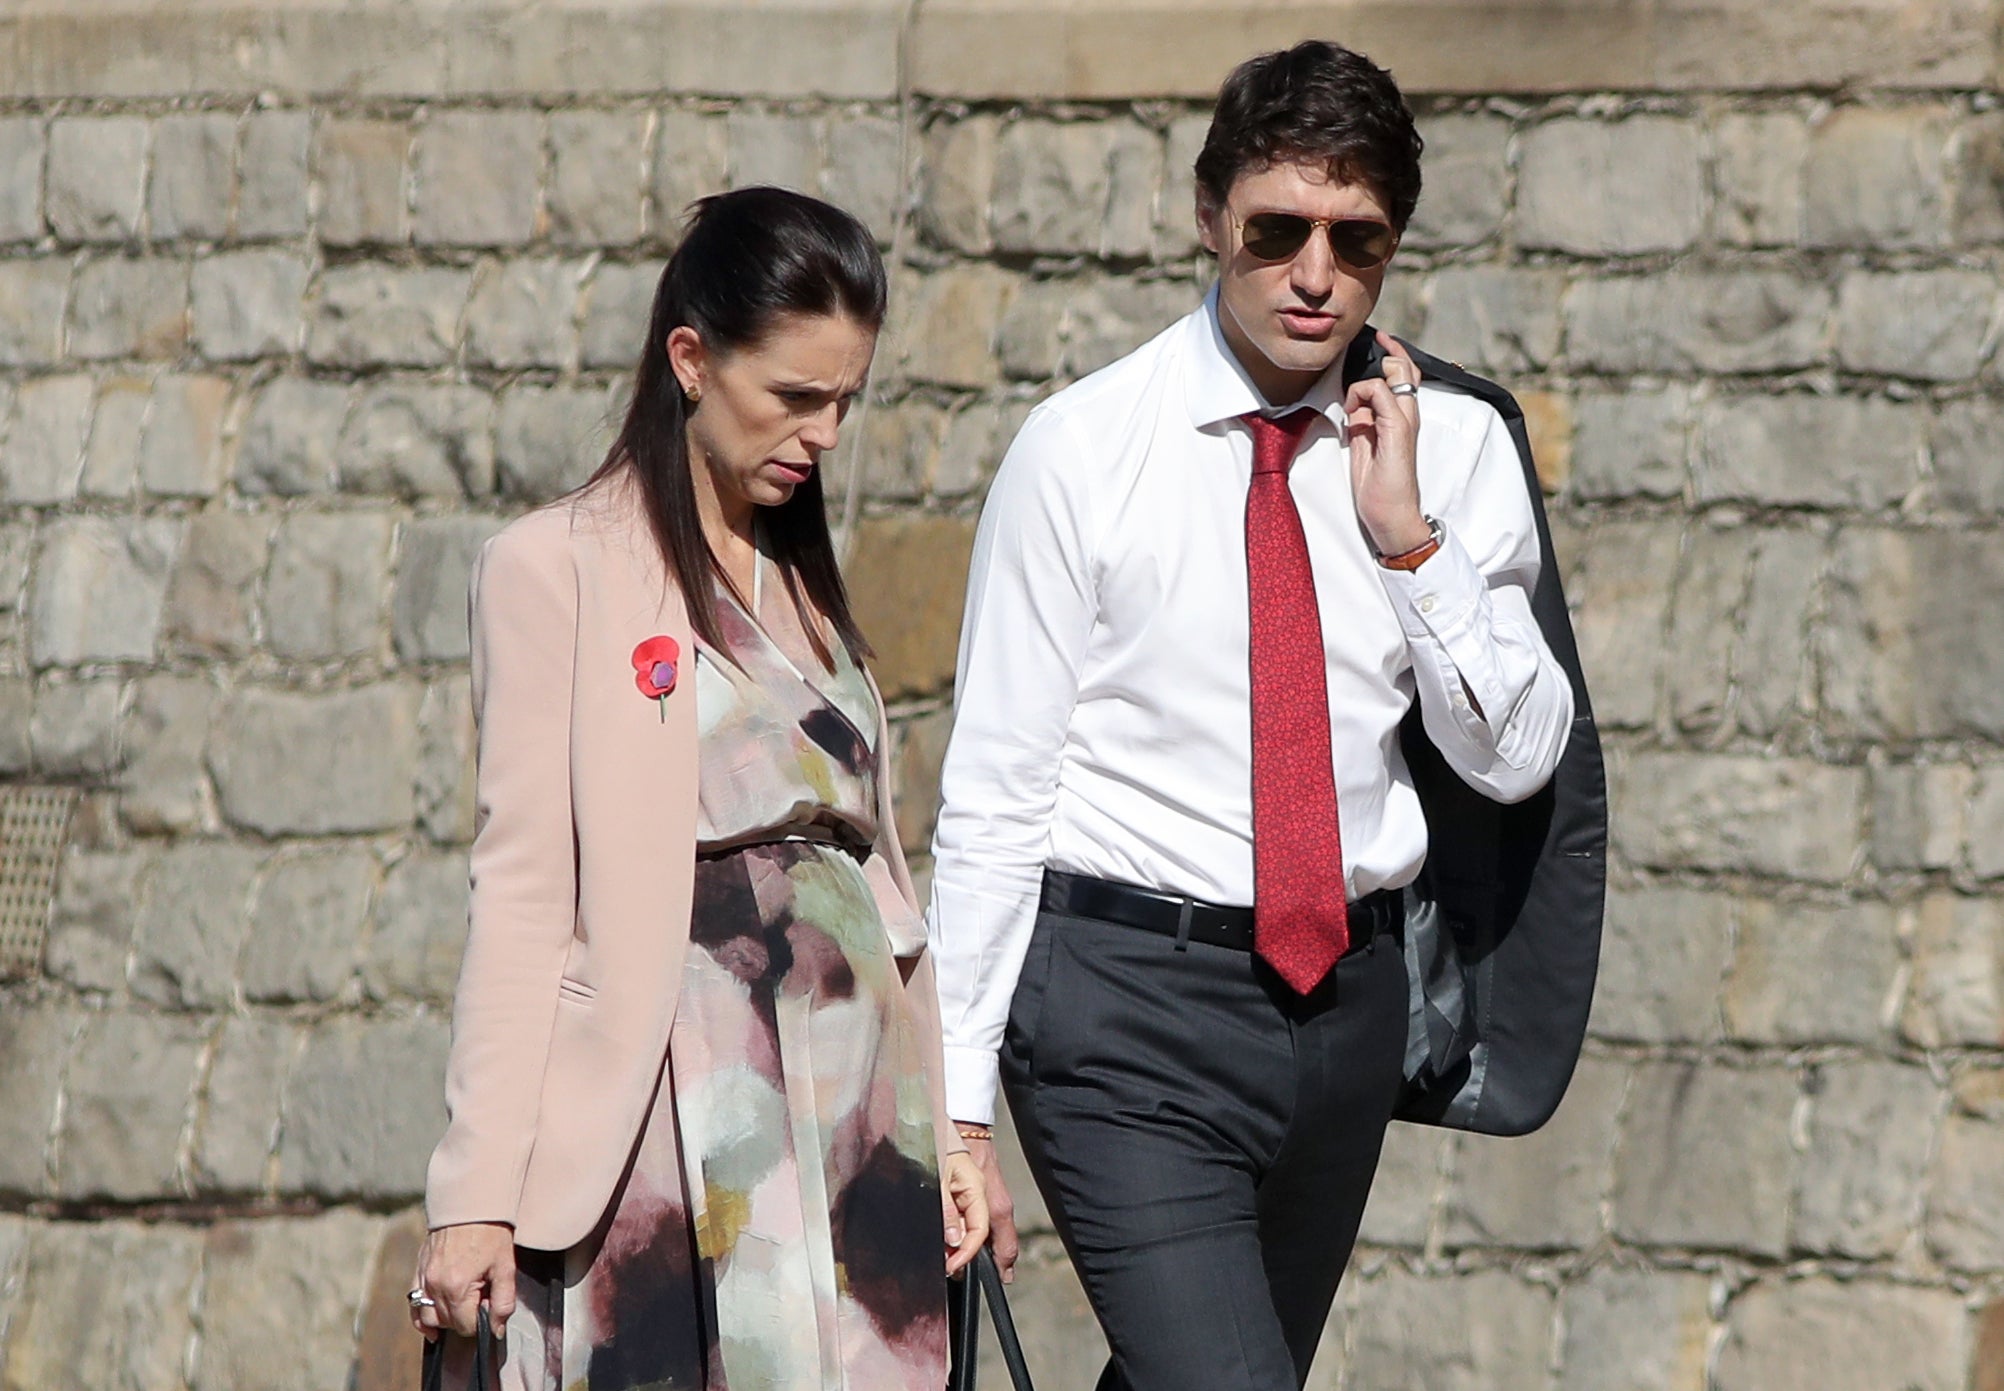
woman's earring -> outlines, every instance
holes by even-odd
[[[687,400],[691,405],[699,404],[702,393],[700,384],[692,384],[686,388],[684,393]]]

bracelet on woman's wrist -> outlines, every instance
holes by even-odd
[[[964,1140],[993,1140],[993,1129],[983,1125],[956,1123],[956,1129],[960,1137]]]

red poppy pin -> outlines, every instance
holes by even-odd
[[[636,685],[642,694],[658,702],[664,724],[666,699],[676,684],[680,654],[679,644],[671,636],[657,635],[644,640],[633,650],[631,661],[636,673]]]

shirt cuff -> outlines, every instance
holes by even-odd
[[[995,1100],[998,1087],[998,1066],[995,1052],[988,1049],[949,1045],[944,1048],[946,1096],[948,1112],[953,1121],[992,1126],[995,1113]]]
[[[1486,581],[1470,555],[1450,531],[1445,534],[1441,549],[1415,569],[1409,571],[1378,565],[1379,575],[1397,610],[1403,630],[1409,638],[1442,637],[1463,625],[1486,591]]]

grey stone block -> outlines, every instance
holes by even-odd
[[[70,279],[70,264],[66,259],[52,258],[0,261],[0,367],[49,367],[61,361],[66,300]]]
[[[461,661],[469,654],[468,587],[472,566],[482,545],[501,527],[495,519],[473,516],[425,518],[406,525],[400,537],[392,623],[396,652],[407,661]]]
[[[1446,114],[1424,119],[1419,126],[1425,141],[1425,189],[1401,243],[1415,248],[1458,247],[1479,244],[1499,234],[1506,211],[1510,122],[1488,115]]]
[[[1718,727],[1731,697],[1730,680],[1733,651],[1749,578],[1744,534],[1738,530],[1695,525],[1689,532],[1670,612],[1668,651],[1676,656],[1666,664],[1666,686],[1671,720],[1682,730],[1708,730]]]
[[[1602,954],[1589,1028],[1596,1038],[1649,1043],[1707,1043],[1721,1037],[1719,995],[1729,962],[1735,902],[1731,895],[1666,885],[1635,888],[1610,889],[1603,935]]]
[[[0,470],[0,497],[11,503],[44,506],[68,501],[78,494],[83,470],[86,441],[91,422],[92,382],[86,375],[38,377],[23,384],[14,396],[14,408],[5,438],[6,467]]]
[[[938,121],[925,132],[921,160],[921,194],[916,212],[918,223],[927,239],[943,247],[974,255],[984,255],[994,247],[989,225],[1001,125],[993,115],[971,114],[958,119]]]
[[[1211,117],[1199,114],[1173,118],[1166,131],[1163,186],[1158,199],[1157,233],[1154,251],[1156,260],[1178,260],[1196,257],[1202,250],[1196,223],[1196,185],[1194,165],[1207,137]],[[1437,168],[1430,152],[1428,169]],[[1469,174],[1464,183],[1472,184],[1476,176]]]
[[[1952,140],[1951,152],[1955,176],[1954,227],[1959,243],[1993,243],[2004,239],[2004,112],[1988,111],[1962,123]]]
[[[1998,467],[1997,441],[2004,438],[2004,403],[1982,398],[1946,402],[1936,416],[1931,444],[1937,502],[1948,508],[1991,513],[2004,512],[2004,470]]]
[[[1816,1277],[1758,1284],[1738,1297],[1728,1311],[1728,1333],[1718,1352],[1713,1384],[1720,1391],[1823,1391],[1836,1386],[1899,1386],[1905,1391],[1959,1391],[1965,1384],[1965,1314],[1960,1297],[1952,1292],[1861,1280],[1848,1282]]]
[[[180,537],[181,523],[167,518],[109,518],[82,516],[61,518],[45,527],[30,609],[31,652],[37,665],[150,659],[157,648],[168,576]]]
[[[298,349],[303,334],[305,293],[311,274],[310,264],[295,255],[272,251],[248,251],[211,256],[198,263],[193,273],[192,302],[195,343],[204,356],[213,361],[234,361],[289,355]]]
[[[1735,964],[1723,998],[1728,1030],[1734,1038],[1751,1042],[1790,1045],[1818,1043],[1871,1044],[1885,1042],[1900,981],[1901,951],[1894,911],[1883,904],[1859,903],[1836,907],[1796,902],[1751,900],[1741,904]],[[1804,962],[1815,962],[1816,989],[1803,989]]]
[[[122,682],[115,678],[69,682],[42,682],[30,726],[30,742],[37,771],[50,778],[83,778],[97,783],[118,773],[120,758],[118,734]]]
[[[1567,299],[1568,358],[1576,367],[1611,373],[1657,372],[1683,375],[1794,370],[1814,364],[1825,356],[1832,297],[1828,288],[1784,271],[1674,272],[1580,281]]]
[[[889,246],[903,186],[899,164],[900,134],[898,120],[856,113],[832,119],[827,130],[828,159],[822,177],[821,196],[859,218],[870,229],[881,246]]]
[[[952,413],[933,472],[928,479],[929,491],[940,498],[962,498],[978,492],[991,480],[1008,445],[1023,416],[1005,422],[1003,410],[984,402],[973,402]]]
[[[212,743],[210,762],[224,816],[233,825],[266,835],[316,835],[394,831],[410,825],[412,817],[411,769],[416,756],[415,691],[398,685],[380,684],[318,695],[256,689],[244,690],[235,698]],[[352,750],[367,747],[376,752],[368,761],[351,757]]]
[[[120,815],[128,829],[141,834],[189,833],[202,828],[209,802],[204,760],[217,692],[205,677],[159,674],[138,680],[124,730],[125,767],[120,783]]]
[[[1500,1271],[1487,1270],[1449,1276],[1412,1274],[1394,1265],[1360,1278],[1354,1275],[1340,1292],[1331,1331],[1339,1330],[1350,1351],[1342,1381],[1352,1387],[1422,1387],[1429,1391],[1544,1391],[1549,1384],[1548,1359],[1555,1300],[1549,1291]]]
[[[32,772],[30,727],[33,705],[33,680],[24,676],[0,678],[0,774],[14,776]]]
[[[344,490],[407,497],[479,498],[490,495],[494,485],[493,419],[495,414],[493,398],[478,387],[389,381],[364,388],[340,436],[340,482]]]
[[[0,1072],[0,1193],[30,1197],[44,1197],[51,1191],[52,1167],[51,1145],[56,1125],[60,1086],[65,1061],[85,1017],[69,1005],[53,1001],[40,1001],[0,1010],[0,1052],[9,1062]]]
[[[996,329],[995,350],[1003,375],[1015,380],[1044,381],[1057,375],[1063,362],[1065,322],[1068,308],[1079,287],[1077,282],[1025,278],[1006,301]]]
[[[1964,1045],[1991,1048],[2004,1031],[2004,909],[1996,900],[1936,892],[1923,899],[1915,916],[1911,941],[1912,977],[1900,1019],[1901,1033],[1914,1044],[1931,1049]]]
[[[1588,537],[1578,588],[1578,637],[1582,662],[1593,692],[1596,718],[1611,726],[1646,726],[1654,721],[1659,700],[1669,619],[1669,606],[1679,559],[1680,537],[1677,527],[1654,522],[1612,521],[1596,527]]]
[[[652,304],[663,268],[657,263],[627,264],[600,262],[582,288],[581,364],[586,367],[611,367],[631,370],[638,363],[648,331]]]
[[[200,1239],[189,1228],[172,1224],[114,1220],[97,1222],[51,1221],[34,1228],[20,1279],[21,1293],[6,1330],[5,1362],[8,1378],[18,1387],[104,1388],[125,1391],[180,1386],[185,1353],[194,1337],[193,1312],[199,1279]]]
[[[649,230],[653,236],[672,243],[678,241],[691,204],[698,199],[728,188],[726,124],[724,118],[679,109],[662,112],[655,124],[653,166],[650,189]]]
[[[1855,272],[1844,279],[1837,302],[1836,347],[1839,364],[1853,371],[1898,378],[1937,381],[1961,381],[1974,377],[1983,363],[1999,300],[1995,276],[1975,271],[1933,270],[1883,273]]]
[[[1558,271],[1449,266],[1431,277],[1426,324],[1428,350],[1488,374],[1514,375],[1539,370],[1551,363],[1559,352],[1562,329],[1560,301],[1565,285]]]
[[[377,1000],[411,999],[440,1004],[450,1003],[467,934],[469,891],[467,856],[463,851],[436,853],[419,851],[390,869],[376,911],[376,924],[362,972],[368,994]]]
[[[542,118],[533,111],[450,110],[433,113],[419,132],[415,161],[415,215],[412,229],[417,243],[486,246],[514,245],[531,240],[538,232],[537,196],[543,165]]]
[[[410,129],[404,122],[330,116],[319,125],[313,158],[322,194],[316,227],[321,240],[329,245],[392,244],[408,240],[410,229],[406,182],[411,143]]]
[[[420,759],[417,770],[416,789],[418,823],[429,838],[441,844],[465,844],[471,842],[476,824],[474,764],[476,742],[470,683],[465,677],[455,675],[429,684],[419,714]]]
[[[95,851],[73,846],[65,853],[52,910],[43,965],[50,976],[80,990],[115,992],[123,987],[140,895],[156,854],[150,850]]]
[[[1991,762],[1982,767],[1971,793],[1967,815],[1969,861],[1972,872],[1983,880],[2004,877],[2004,767]]]
[[[213,841],[180,843],[162,852],[137,919],[130,981],[135,996],[170,1009],[216,1009],[230,1002],[252,887],[263,857],[254,848]]]
[[[1713,126],[1717,200],[1713,231],[1725,243],[1741,246],[1788,246],[1799,238],[1803,219],[1804,169],[1810,140],[1807,122],[1794,112],[1726,112]]]
[[[1705,1386],[1708,1351],[1713,1327],[1710,1311],[1712,1278],[1700,1273],[1600,1267],[1565,1288],[1561,1305],[1565,1334],[1561,1350],[1558,1391],[1605,1391],[1616,1386],[1636,1391],[1694,1391]]]
[[[502,394],[496,424],[496,462],[499,487],[505,496],[521,501],[540,502],[553,498],[583,482],[603,458],[615,431],[611,400],[604,390],[590,387],[517,385]]]
[[[332,268],[323,275],[320,301],[308,331],[307,356],[312,362],[342,367],[439,366],[452,360],[459,321],[470,284],[471,272],[448,268],[397,268],[367,263]]]
[[[113,258],[90,261],[77,272],[70,300],[69,354],[82,359],[171,358],[179,355],[186,341],[189,298],[189,268],[178,260]]]
[[[1926,1069],[1877,1060],[1826,1065],[1818,1071],[1807,1151],[1803,1157],[1794,1240],[1798,1249],[1868,1260],[1892,1256],[1919,1221],[1923,1188],[1941,1097]],[[1813,945],[1805,955],[1815,960]]]
[[[381,649],[384,607],[395,520],[389,513],[374,512],[296,513],[285,519],[278,533],[266,582],[264,605],[266,639],[275,653],[288,659],[327,660],[368,654]]]
[[[1105,247],[1112,189],[1115,131],[1099,123],[1063,124],[1034,119],[1017,122],[1002,130],[995,156],[991,221],[994,247],[1008,253],[1099,254]]]
[[[184,545],[174,567],[165,600],[164,630],[170,650],[198,655],[225,657],[241,655],[252,648],[256,583],[265,571],[270,542],[271,521],[262,515],[236,512],[203,512],[189,519]]]
[[[233,384],[221,376],[165,374],[156,380],[140,446],[138,469],[140,485],[152,495],[178,497],[212,497],[220,491],[227,470],[222,440]]]
[[[593,248],[631,245],[644,233],[645,118],[631,114],[577,111],[554,113],[550,120],[551,175],[547,195],[551,236],[559,244]]]
[[[1700,237],[1706,221],[1706,201],[1698,127],[1676,117],[1643,115],[1612,122],[1562,118],[1535,127],[1522,137],[1517,192],[1516,235],[1520,246],[1600,256],[1682,251]],[[1596,191],[1591,199],[1579,196],[1587,187]]]
[[[1798,1091],[1796,1075],[1782,1069],[1736,1070],[1679,1062],[1639,1064],[1624,1124],[1614,1188],[1614,1235],[1641,1245],[1740,1251],[1779,1257],[1787,1248],[1789,1201],[1795,1187],[1795,1160],[1789,1129]]]
[[[279,1155],[280,1191],[310,1193],[332,1198],[409,1199],[422,1192],[426,1160],[444,1126],[444,1073],[449,1030],[442,1018],[425,1016],[372,1019],[335,1015],[314,1030],[287,1083]]]
[[[584,267],[581,263],[550,259],[486,263],[475,277],[466,317],[468,361],[503,369],[536,367],[567,368],[576,366],[578,352],[576,325],[579,287]]]
[[[1874,108],[1851,106],[1838,110],[1812,132],[1804,175],[1803,241],[1806,246],[1873,250],[1942,247],[1950,242],[1949,199],[1944,158],[1946,135],[1939,112],[1921,107]]]
[[[2004,647],[2004,612],[1986,600],[1991,586],[2004,581],[2004,558],[1977,533],[1853,529],[1838,536],[1829,580],[1825,644],[1825,700],[1833,727],[1868,737],[1994,737],[2004,729]],[[1941,587],[1927,582],[1926,576],[1954,573],[1961,583]]]
[[[222,111],[167,115],[154,123],[152,173],[147,196],[149,233],[155,242],[189,239],[219,239],[227,235],[234,192],[238,118]]]
[[[192,1180],[198,1192],[258,1193],[264,1191],[268,1164],[276,1149],[283,1086],[302,1039],[300,1028],[286,1019],[257,1015],[231,1015],[224,1020],[205,1085],[204,1103],[198,1118],[192,1160]]]
[[[897,348],[897,364],[911,379],[962,388],[977,389],[997,384],[1001,375],[994,348],[999,324],[1015,288],[1015,276],[986,264],[951,266],[920,281],[904,298],[904,309],[888,335]]]
[[[1752,544],[1752,567],[1734,675],[1739,723],[1743,730],[1761,737],[1771,736],[1792,722],[1806,719],[1814,698],[1810,687],[1816,673],[1801,634],[1808,630],[1828,557],[1828,543],[1817,532],[1773,529],[1759,534]]]
[[[375,858],[365,850],[348,848],[309,853],[293,858],[281,858],[269,867],[259,888],[242,957],[242,982],[245,998],[257,1002],[327,1001],[336,998],[354,975],[377,873]]]
[[[172,1015],[113,1012],[93,1016],[77,1043],[66,1076],[63,1120],[58,1142],[57,1192],[68,1198],[140,1201],[178,1194],[177,1160],[207,1030],[206,1022]]]
[[[1107,216],[1098,248],[1102,256],[1139,257],[1148,256],[1154,243],[1157,218],[1156,202],[1163,176],[1164,152],[1161,137],[1151,130],[1131,121],[1107,122]]]
[[[137,237],[142,206],[148,122],[137,116],[66,116],[51,121],[46,174],[46,212],[50,226],[61,240],[82,242],[123,242]]]
[[[245,119],[235,235],[246,240],[300,237],[308,231],[312,117],[307,111],[254,111]]]
[[[1918,483],[1926,417],[1916,405],[1877,399],[1792,394],[1715,396],[1702,407],[1696,480],[1700,500],[1740,499],[1752,502],[1832,508],[1877,508],[1899,504]]]
[[[1118,359],[1159,334],[1194,308],[1201,296],[1196,286],[1181,280],[1108,280],[1090,282],[1079,290],[1067,313],[1064,371],[1073,377],[1084,375]]]
[[[1358,1237],[1365,1245],[1420,1248],[1426,1243],[1436,1202],[1444,1185],[1443,1168],[1446,1153],[1455,1142],[1452,1133],[1436,1127],[1394,1122],[1387,1130]]]
[[[811,194],[819,192],[824,128],[820,118],[773,112],[734,110],[725,117],[729,155],[730,185],[735,188],[756,185],[771,185]]]
[[[350,391],[344,384],[279,377],[260,389],[249,411],[238,447],[235,475],[238,488],[248,494],[298,495],[326,490],[334,484],[336,448],[349,407]]]
[[[232,1391],[246,1387],[291,1388],[342,1385],[351,1374],[356,1324],[383,1218],[346,1208],[315,1215],[220,1223],[207,1231],[204,1256],[203,1335],[193,1355],[192,1391]]]
[[[1691,389],[1679,383],[1620,392],[1583,392],[1574,400],[1575,429],[1569,491],[1582,498],[1611,499],[1636,496],[1671,499],[1681,496],[1687,483],[1694,409]]]
[[[34,241],[43,234],[41,200],[47,137],[43,122],[35,116],[19,116],[0,119],[0,242]]]
[[[1950,869],[1959,863],[1967,840],[1968,808],[1975,785],[1975,772],[1966,766],[1901,763],[1876,767],[1872,778],[1873,862],[1884,869]]]
[[[1588,1058],[1578,1066],[1558,1111],[1542,1129],[1527,1137],[1501,1138],[1471,1134],[1461,1138],[1455,1160],[1455,1179],[1447,1195],[1445,1241],[1451,1246],[1499,1246],[1523,1249],[1584,1249],[1601,1236],[1601,1205],[1610,1181],[1619,1115],[1628,1079],[1625,1065]]]
[[[1767,758],[1756,755],[1638,752],[1618,754],[1611,762],[1615,841],[1630,862],[1641,866],[1750,872],[1831,883],[1847,877],[1860,844],[1860,825],[1866,788],[1862,769],[1830,766],[1799,758]]]
[[[141,455],[154,395],[154,380],[146,377],[113,377],[100,383],[83,462],[80,490],[85,497],[124,500],[131,499],[138,488]]]

